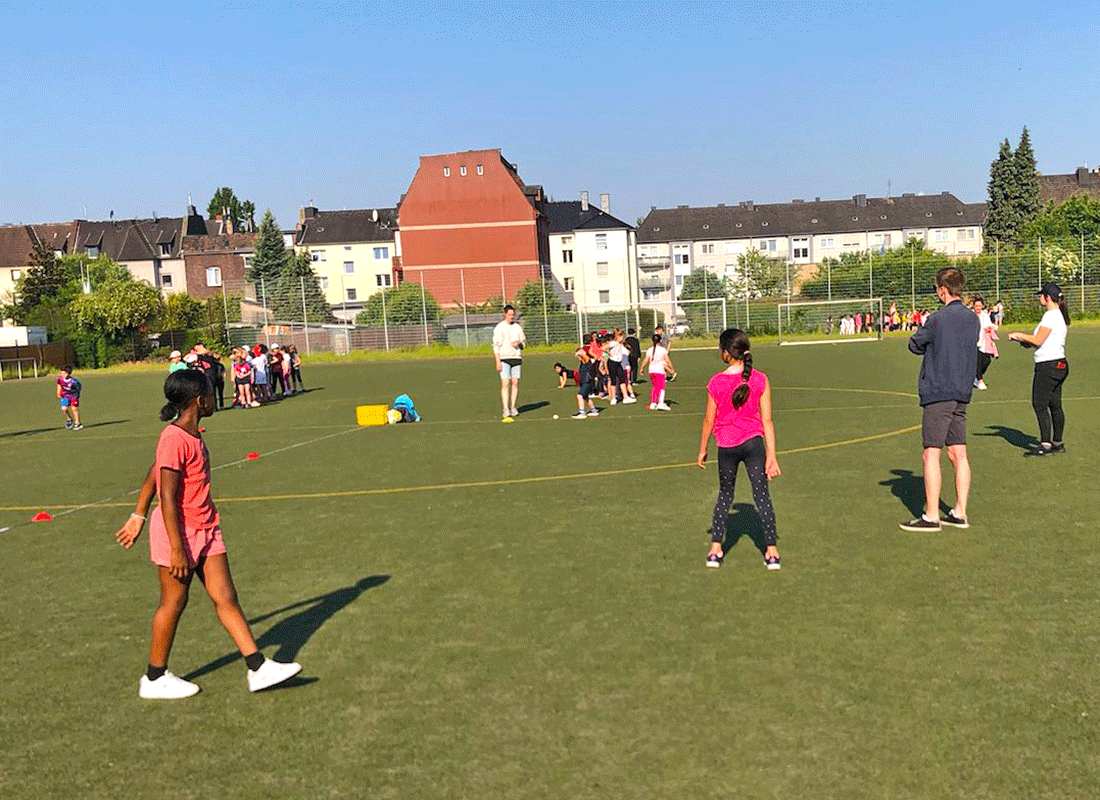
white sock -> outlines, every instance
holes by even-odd
[[[665,390],[662,389],[660,393],[659,398],[658,404],[664,404],[665,402]]]

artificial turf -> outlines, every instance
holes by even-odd
[[[215,471],[214,486],[241,600],[268,655],[299,658],[305,669],[293,686],[252,696],[245,689],[244,669],[197,582],[169,666],[204,687],[193,700],[157,704],[136,698],[158,586],[144,538],[128,553],[112,540],[128,508],[97,505],[27,526],[32,513],[107,499],[123,504],[144,475],[160,428],[161,374],[84,375],[85,431],[63,431],[51,379],[0,384],[0,526],[16,526],[0,538],[0,798],[24,798],[923,798],[1094,797],[1100,784],[1095,493],[1100,331],[1071,328],[1066,456],[1024,459],[1035,424],[1029,401],[1030,355],[1006,342],[969,414],[974,481],[971,530],[909,535],[896,527],[921,504],[919,433],[891,433],[920,423],[914,387],[919,363],[900,342],[753,349],[773,384],[782,477],[773,484],[784,569],[767,573],[751,538],[757,527],[743,473],[729,530],[736,541],[721,571],[703,568],[717,474],[686,465],[694,460],[706,378],[721,367],[714,352],[672,352],[681,375],[668,389],[670,414],[622,405],[584,422],[568,420],[575,395],[553,388],[552,354],[525,361],[519,421],[502,426],[491,358],[309,366],[303,372],[312,392],[260,409],[222,413],[205,422],[214,465],[262,455]],[[355,429],[354,405],[387,401],[404,391],[416,398],[424,424]]]

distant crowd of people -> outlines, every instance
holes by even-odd
[[[884,312],[880,321],[876,319],[877,315],[869,311],[858,311],[835,318],[832,314],[828,315],[824,323],[825,333],[831,336],[834,332],[841,336],[877,333],[880,325],[883,331],[900,331],[911,332],[920,329],[927,321],[932,312],[925,308],[913,308],[908,311],[899,310],[897,303],[892,301],[888,311]],[[992,324],[998,326],[1003,322],[1005,307],[1003,301],[999,300],[991,307],[985,307],[983,299],[983,305]],[[967,298],[966,305],[973,307],[974,298]]]
[[[249,348],[241,346],[232,347],[228,369],[223,363],[221,355],[198,343],[186,354],[174,349],[169,356],[169,373],[187,369],[200,371],[208,377],[214,390],[215,406],[217,410],[225,410],[225,388],[227,372],[232,380],[232,394],[230,408],[255,408],[280,398],[306,391],[301,374],[302,360],[294,344],[284,348],[276,342],[269,347],[258,343]]]

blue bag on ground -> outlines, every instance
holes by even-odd
[[[413,400],[408,394],[403,394],[396,397],[391,406],[402,414],[401,422],[419,422],[421,418],[415,409]]]

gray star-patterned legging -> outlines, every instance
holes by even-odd
[[[712,523],[712,542],[724,542],[729,509],[733,501],[736,477],[739,464],[744,462],[752,488],[754,502],[763,527],[765,546],[774,546],[777,540],[776,520],[765,469],[766,453],[763,437],[757,436],[735,447],[729,448],[718,447],[719,492],[714,508]]]

